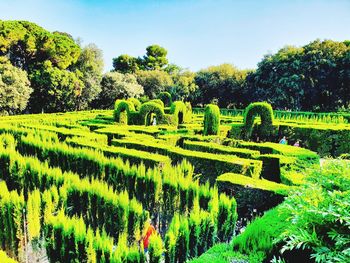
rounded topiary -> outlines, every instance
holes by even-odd
[[[270,136],[273,130],[273,119],[274,119],[272,106],[269,103],[265,102],[257,102],[249,104],[245,110],[244,117],[244,129],[245,135],[247,138],[251,137],[253,130],[254,124],[254,120],[257,115],[259,115],[261,119],[261,124],[259,130],[260,130],[260,134],[259,135],[264,138]]]
[[[171,106],[172,102],[172,98],[170,93],[168,92],[160,92],[157,97],[159,99],[164,103],[165,107],[167,107]]]
[[[126,101],[128,101],[132,103],[133,103],[135,110],[138,111],[140,110],[142,104],[141,103],[138,99],[134,98],[130,98]]]
[[[206,135],[217,135],[219,134],[220,120],[220,110],[218,106],[213,104],[208,104],[205,109],[204,118],[204,130],[203,134]]]
[[[159,99],[153,99],[148,102],[151,102],[159,104],[162,108],[164,108],[164,104],[163,101],[162,101]]]
[[[185,117],[186,113],[186,106],[184,102],[180,101],[174,101],[176,102],[172,103],[170,110],[170,114],[172,114],[176,124],[183,124],[184,122]]]
[[[150,113],[154,113],[156,115],[157,123],[158,124],[163,123],[165,118],[163,106],[162,108],[158,103],[154,102],[151,101],[143,104],[142,104],[139,112],[139,116],[140,120],[139,119],[140,124],[147,125],[147,118]]]
[[[116,100],[113,115],[114,113],[114,120],[118,123],[124,124],[128,124],[128,117],[130,113],[130,112],[134,112],[135,110],[134,104],[129,101],[123,100]],[[122,116],[123,114],[123,113],[127,116]]]

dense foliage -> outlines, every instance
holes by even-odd
[[[24,110],[28,102],[32,90],[29,85],[29,81],[27,77],[27,73],[19,68],[12,66],[6,58],[0,57],[0,115],[22,112],[20,111]]]
[[[207,105],[205,109],[204,120],[204,129],[203,134],[206,135],[217,135],[219,134],[220,120],[220,110],[218,106],[216,105],[210,104],[208,105]]]

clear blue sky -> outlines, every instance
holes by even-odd
[[[318,38],[342,41],[350,38],[350,0],[326,0],[322,1],[292,0],[288,1],[278,0],[251,0],[231,1],[219,0],[205,1],[185,0],[171,1],[111,0],[107,1],[88,0],[0,0],[0,20],[30,20],[51,31],[63,31],[71,34],[75,38],[79,37],[83,40],[83,44],[94,43],[104,51],[105,69],[109,70],[112,66],[112,58],[122,54],[129,54],[135,56],[141,56],[145,54],[145,48],[152,44],[159,44],[167,49],[170,62],[195,71],[209,66],[224,63],[231,63],[241,68],[255,68],[257,64],[265,54],[274,52],[286,45],[295,45],[300,46]]]

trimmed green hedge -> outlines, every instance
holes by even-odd
[[[188,117],[186,117],[187,111],[186,105],[181,101],[175,101],[175,102],[171,104],[170,114],[173,115],[174,121],[178,124],[176,125],[183,124],[185,119],[187,118],[188,120]]]
[[[267,138],[272,134],[273,130],[273,112],[272,108],[270,104],[265,102],[257,102],[249,104],[245,110],[244,117],[244,130],[246,138],[250,138],[251,137],[254,125],[254,121],[256,116],[259,115],[261,119],[261,124],[259,128],[259,135],[262,139],[266,139]]]
[[[170,107],[172,103],[172,98],[170,93],[168,92],[160,92],[157,97],[159,99],[163,102],[165,107]]]
[[[232,242],[234,250],[238,251],[244,254],[259,254],[265,259],[269,256],[275,252],[277,245],[274,241],[278,237],[284,232],[286,228],[289,223],[287,219],[290,215],[282,212],[280,208],[277,207],[268,211],[261,217],[256,219],[246,227],[245,231],[241,234],[234,238]]]
[[[207,105],[205,109],[204,120],[204,129],[203,134],[206,135],[217,135],[219,134],[220,120],[220,110],[218,106],[216,105],[210,104],[208,105]]]
[[[149,114],[153,113],[156,117],[157,125],[167,123],[166,120],[164,110],[164,106],[163,108],[160,104],[153,101],[148,102],[143,104],[142,105],[139,112],[139,116],[140,124],[143,125],[150,125],[152,124],[152,120],[146,118],[150,118]]]
[[[141,103],[138,99],[134,98],[129,98],[126,100],[130,102],[134,105],[135,111],[139,111],[141,106]]]
[[[228,156],[202,152],[202,153],[169,146],[161,143],[151,142],[142,142],[129,138],[131,139],[120,140],[116,139],[112,140],[112,144],[118,146],[130,149],[136,149],[153,153],[156,153],[168,156],[172,159],[173,163],[176,163],[186,159],[195,167],[195,172],[201,174],[200,181],[204,182],[208,180],[212,183],[214,183],[217,176],[226,172],[240,173],[244,175],[256,178],[260,177],[262,166],[262,162],[260,161]]]
[[[105,232],[100,233],[99,231],[95,233],[90,229],[87,228],[82,218],[75,218],[71,219],[66,217],[63,213],[60,213],[56,216],[52,216],[48,218],[45,230],[46,244],[46,249],[48,257],[52,262],[125,262],[145,262],[146,259],[143,251],[142,251],[136,246],[128,247],[126,237],[123,235],[119,237],[118,244],[114,250],[114,240],[105,234]]]
[[[130,123],[129,116],[131,112],[135,112],[135,108],[133,103],[129,101],[123,100],[116,100],[113,113],[114,119],[117,123],[125,124],[129,124]]]
[[[22,236],[24,235],[23,230],[23,210],[25,207],[24,197],[23,194],[19,195],[16,191],[9,191],[7,187],[5,182],[0,182],[0,246],[3,250],[11,252],[10,256],[16,258],[22,254]]]

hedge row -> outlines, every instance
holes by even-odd
[[[104,183],[97,181],[82,180],[78,183],[72,184],[65,188],[64,190],[66,194],[65,201],[66,213],[71,216],[75,215],[83,217],[86,224],[90,226],[95,231],[103,226],[107,233],[116,240],[120,237],[118,236],[124,233],[128,233],[128,239],[130,243],[140,239],[145,222],[149,217],[148,213],[144,211],[142,205],[134,199],[130,200],[128,194],[125,192],[117,194],[109,187]]]
[[[166,249],[165,256],[165,262],[186,262],[187,259],[199,256],[201,254],[211,247],[215,242],[228,242],[234,233],[236,220],[237,220],[236,207],[236,202],[222,194],[217,201],[219,204],[215,215],[204,211],[200,211],[198,208],[194,208],[188,218],[180,215],[175,215],[169,227],[169,229],[165,237],[165,245]]]
[[[98,230],[95,234],[91,229],[87,229],[82,218],[68,218],[62,213],[60,213],[56,216],[52,216],[49,218],[45,228],[46,244],[47,255],[51,262],[124,262],[145,262],[145,254],[136,246],[128,247],[126,237],[125,235],[120,236],[117,246],[114,248],[114,240],[104,232],[101,234]]]
[[[295,164],[297,159],[293,157],[289,157],[277,154],[260,154],[260,152],[256,150],[226,146],[215,143],[206,142],[200,141],[183,141],[183,147],[186,149],[203,152],[208,152],[212,153],[229,155],[233,155],[244,158],[248,158],[262,161],[262,168],[261,177],[269,180],[277,182],[281,182],[281,177],[285,172],[285,170],[290,170],[294,168],[292,164]]]
[[[8,252],[11,257],[17,258],[21,258],[23,249],[23,214],[25,206],[24,197],[23,195],[19,195],[16,191],[9,191],[7,187],[5,182],[0,182],[0,247],[4,250]]]
[[[60,197],[64,202],[64,206],[67,210],[67,214],[84,216],[85,222],[95,230],[104,224],[107,233],[117,239],[119,234],[126,232],[129,234],[129,241],[131,242],[138,238],[145,222],[148,217],[148,213],[142,209],[142,205],[135,200],[130,200],[128,194],[124,192],[119,194],[115,193],[107,184],[94,180],[81,180],[77,175],[69,173],[62,173],[59,168],[53,169],[33,158],[24,158],[13,152],[2,152],[0,156],[0,164],[7,168],[7,171],[3,170],[0,176],[12,188],[18,191],[23,191],[28,198],[27,209],[29,240],[40,237],[40,215],[41,199],[39,190],[33,190],[39,188],[42,192],[52,186],[60,187],[64,185],[60,192]]]
[[[262,163],[261,161],[245,159],[241,158],[202,152],[200,153],[197,152],[170,146],[164,144],[153,142],[141,142],[135,139],[127,138],[123,140],[113,139],[111,144],[130,149],[136,149],[169,156],[174,163],[176,163],[186,159],[195,167],[195,172],[201,174],[200,180],[204,182],[208,180],[212,183],[214,183],[217,176],[223,173],[228,172],[240,173],[247,176],[259,178],[262,167]]]
[[[129,161],[130,163],[138,165],[142,163],[147,167],[163,166],[171,162],[170,161],[169,157],[158,154],[152,154],[148,152],[132,149],[127,149],[123,147],[105,146],[99,144],[94,142],[84,140],[83,138],[72,138],[66,141],[70,145],[75,147],[73,148],[80,147],[94,149],[103,152],[105,156],[122,159],[124,162]]]
[[[148,210],[154,215],[158,212],[162,212],[163,220],[162,224],[165,225],[170,221],[175,212],[188,213],[193,206],[195,198],[198,197],[200,204],[202,208],[208,210],[208,202],[218,194],[216,189],[210,189],[208,185],[199,186],[197,182],[192,182],[192,176],[185,176],[181,170],[185,170],[192,169],[189,165],[183,164],[178,168],[164,167],[163,173],[156,169],[147,169],[143,166],[136,167],[125,164],[120,160],[110,160],[95,152],[96,155],[88,155],[89,151],[84,151],[87,155],[76,158],[71,161],[69,158],[74,158],[74,154],[62,155],[58,158],[51,158],[50,154],[43,158],[46,148],[32,152],[40,156],[52,166],[58,166],[67,171],[72,170],[79,173],[83,177],[97,178],[105,180],[108,184],[113,186],[117,192],[127,191],[130,198],[137,198],[143,205]],[[17,169],[19,172],[12,171],[14,178],[13,180],[7,179],[10,185],[15,188],[19,185],[32,190],[39,178],[35,178],[36,182],[32,182],[31,179],[25,176],[31,173],[21,173],[22,169]],[[58,186],[63,184],[64,179],[56,175]],[[32,164],[27,169],[31,169],[38,164]],[[58,143],[54,146],[57,148],[62,144]],[[48,180],[41,180],[46,183]],[[52,154],[56,154],[54,150]],[[49,183],[54,179],[50,179]],[[7,175],[8,179],[11,176]],[[29,192],[26,189],[25,193]]]

